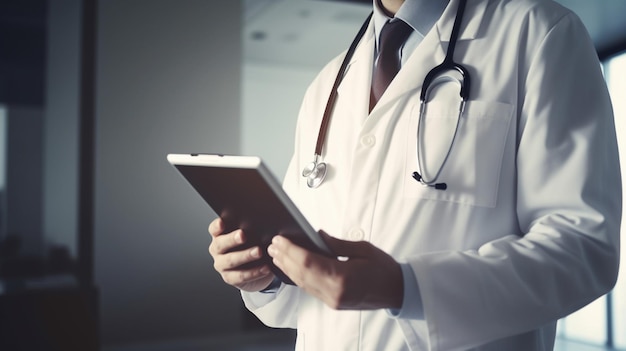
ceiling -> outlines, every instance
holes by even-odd
[[[251,62],[259,62],[280,65],[307,66],[317,69],[348,47],[358,29],[371,10],[371,1],[368,6],[354,2],[311,0],[244,0],[244,35],[243,40],[244,60]]]
[[[318,67],[324,64],[331,58],[347,48],[362,22],[371,10],[372,0],[244,0],[244,54],[246,62],[258,62],[270,64]],[[623,14],[626,13],[626,0],[556,0],[579,15],[587,27],[601,58],[626,49],[626,21]]]
[[[244,58],[245,62],[260,62],[269,64],[307,67],[316,70],[336,55],[347,48],[358,28],[371,9],[372,0],[241,0],[244,8],[243,19],[243,38]],[[48,0],[18,0],[10,1],[0,0],[0,103],[40,105],[44,102],[43,86],[45,82],[45,51],[47,7]],[[626,49],[626,22],[623,15],[626,11],[626,0],[556,0],[578,13],[588,28],[601,58]]]

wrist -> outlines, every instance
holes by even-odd
[[[404,273],[401,264],[398,263],[396,266],[396,273],[395,275],[396,279],[394,279],[395,284],[394,284],[396,288],[392,289],[393,293],[391,303],[392,306],[391,309],[396,309],[400,310],[402,308],[404,300],[404,295],[405,289],[404,284]]]

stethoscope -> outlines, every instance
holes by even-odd
[[[417,132],[417,160],[418,166],[422,173],[413,172],[412,177],[422,185],[439,190],[447,190],[447,184],[437,181],[452,149],[458,131],[459,123],[469,97],[470,79],[468,70],[460,64],[454,62],[453,57],[455,48],[466,3],[466,0],[460,0],[455,19],[449,43],[444,61],[427,73],[422,86],[420,96],[420,105]],[[420,146],[422,138],[422,125],[424,121],[426,106],[431,88],[445,82],[455,82],[459,84],[461,101],[452,139],[445,156],[437,171],[429,180],[425,178],[425,166],[423,162],[423,147]],[[364,36],[372,16],[373,11],[364,22],[348,50],[335,79],[332,90],[326,105],[317,140],[313,161],[305,166],[301,175],[307,179],[307,187],[316,189],[325,179],[328,169],[327,164],[321,160],[322,151],[330,120],[338,93],[338,88],[346,72],[348,64],[354,53],[358,44]],[[441,74],[450,71],[457,71],[460,75],[460,79]]]

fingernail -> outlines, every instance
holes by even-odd
[[[276,244],[280,244],[282,242],[282,238],[279,236],[277,235],[273,237],[272,242],[272,243]]]
[[[250,255],[255,258],[259,258],[261,255],[260,250],[257,246],[250,251]]]
[[[242,243],[244,242],[243,233],[240,229],[236,234],[235,236],[236,242],[241,244]]]
[[[274,256],[275,255],[277,251],[275,247],[273,246],[275,245],[270,245],[268,248],[268,252],[270,256]]]
[[[260,273],[264,275],[269,273],[270,271],[268,267],[266,266],[265,266],[260,269]]]

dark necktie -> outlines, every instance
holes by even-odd
[[[401,20],[397,19],[386,23],[383,27],[380,36],[379,44],[380,46],[378,60],[374,69],[370,102],[370,112],[400,69],[400,49],[403,44],[411,33],[412,29],[408,24]]]

